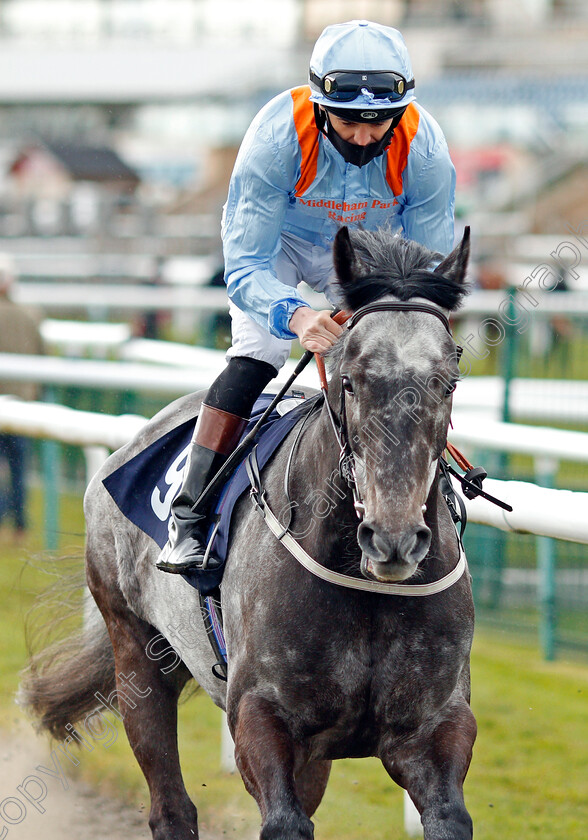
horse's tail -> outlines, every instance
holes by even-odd
[[[97,709],[101,705],[96,693],[108,696],[115,687],[115,668],[113,651],[104,621],[89,593],[85,590],[83,597],[77,599],[77,607],[67,609],[67,614],[45,621],[39,630],[35,626],[31,632],[32,620],[27,621],[27,633],[30,657],[28,665],[21,676],[21,683],[16,701],[38,719],[38,728],[47,730],[56,738],[61,739],[68,736],[67,724],[72,725]],[[69,624],[69,632],[67,636],[48,642],[64,624]],[[41,640],[42,649],[34,652],[37,637]],[[77,622],[78,629],[71,632],[72,617]],[[40,599],[47,606],[46,594]]]

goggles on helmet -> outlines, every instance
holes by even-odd
[[[314,83],[327,98],[335,102],[350,102],[359,96],[364,88],[370,91],[376,99],[380,98],[392,101],[398,101],[402,99],[407,91],[415,87],[414,79],[408,81],[400,74],[394,71],[363,71],[333,70],[321,77],[317,76],[311,69],[310,74],[310,81]]]

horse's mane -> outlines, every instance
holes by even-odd
[[[362,230],[350,230],[349,234],[354,253],[353,282],[339,283],[345,302],[345,308],[354,311],[387,295],[392,295],[403,301],[416,297],[423,298],[445,309],[452,311],[458,308],[467,292],[467,287],[445,274],[433,271],[433,266],[443,261],[443,255],[405,238],[385,228],[374,231]]]

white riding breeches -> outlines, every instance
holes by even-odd
[[[291,349],[291,340],[280,339],[272,335],[263,327],[251,318],[230,301],[229,306],[229,312],[231,319],[231,325],[232,343],[226,354],[227,359],[245,356],[269,363],[279,371],[289,357]]]

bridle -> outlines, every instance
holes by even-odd
[[[346,408],[346,393],[352,393],[349,376],[343,371],[340,375],[340,394],[338,415],[334,413],[328,398],[328,386],[322,358],[317,355],[317,362],[321,376],[321,388],[323,392],[326,410],[334,433],[339,445],[339,473],[351,491],[355,510],[359,519],[363,518],[365,507],[358,486],[355,464],[355,457],[349,437]],[[345,323],[348,330],[352,330],[362,318],[369,314],[380,312],[400,311],[409,312],[421,312],[433,315],[440,320],[453,342],[449,320],[441,309],[425,302],[415,301],[376,301],[362,307],[351,314],[339,313],[338,323]],[[463,349],[456,344],[456,362],[460,357]]]
[[[246,469],[251,485],[250,497],[254,506],[263,518],[267,526],[281,543],[300,564],[315,576],[332,584],[356,590],[381,594],[414,597],[433,595],[446,590],[461,578],[467,567],[463,546],[458,538],[459,558],[454,568],[439,580],[424,584],[390,583],[361,579],[328,569],[309,555],[289,530],[289,523],[285,525],[275,516],[268,503],[263,489],[254,449],[246,461]],[[357,515],[361,519],[365,509],[359,493],[355,471],[355,458],[349,440],[345,403],[345,373],[340,376],[340,410],[336,417],[328,401],[328,388],[323,359],[317,355],[317,360],[326,409],[340,448],[339,467],[342,476],[351,490]],[[449,321],[441,310],[432,305],[415,301],[378,301],[362,307],[352,314],[338,312],[335,318],[340,324],[347,323],[347,328],[352,329],[366,314],[385,311],[415,311],[431,314],[439,318],[451,337]],[[286,484],[293,453],[300,435],[300,429],[288,460],[285,483]],[[457,359],[461,348],[457,348]]]
[[[434,315],[440,320],[448,333],[452,337],[449,321],[447,317],[442,310],[431,304],[414,301],[376,301],[362,307],[351,314],[345,322],[348,329],[352,329],[365,315],[375,312],[390,311],[401,311],[422,312]]]

